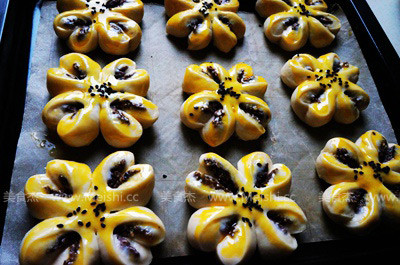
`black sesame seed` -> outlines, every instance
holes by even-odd
[[[63,228],[65,226],[62,224],[57,224],[58,229],[59,228]]]
[[[100,218],[101,223],[102,222],[106,219],[105,218],[104,216]]]
[[[163,176],[162,176],[164,179],[167,178],[167,175],[163,174]]]
[[[83,226],[84,225],[82,221],[78,221],[78,225],[81,226]]]
[[[67,216],[67,217],[71,217],[73,214],[72,213],[68,213]]]
[[[87,210],[83,210],[82,213],[82,214],[86,214],[87,212]]]
[[[233,204],[236,205],[238,203],[234,200],[233,199]]]
[[[87,222],[86,225],[86,227],[90,227],[91,223],[89,222]]]
[[[98,187],[96,186],[93,187],[95,188],[93,189],[98,190]]]
[[[96,202],[92,202],[91,204],[92,206],[96,205]]]
[[[76,212],[78,212],[79,213],[81,209],[79,206],[76,210]]]

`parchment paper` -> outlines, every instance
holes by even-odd
[[[161,218],[166,226],[167,234],[164,243],[153,250],[154,257],[169,257],[187,255],[193,251],[189,246],[186,239],[187,222],[193,210],[182,198],[185,176],[197,168],[199,155],[211,151],[218,153],[235,165],[242,156],[255,151],[264,151],[270,155],[274,163],[284,163],[292,170],[293,176],[291,195],[305,212],[309,221],[307,230],[297,237],[300,243],[324,241],[346,237],[346,232],[326,218],[320,204],[320,194],[328,186],[318,179],[315,172],[314,162],[320,151],[329,139],[337,136],[346,137],[354,141],[367,130],[376,129],[385,135],[389,142],[395,142],[395,136],[362,53],[344,13],[340,9],[334,12],[341,19],[342,27],[334,44],[323,50],[317,51],[307,47],[301,51],[318,56],[331,51],[336,52],[341,58],[360,68],[360,80],[358,84],[370,94],[371,102],[368,108],[356,122],[350,125],[342,125],[332,122],[321,128],[311,128],[299,120],[290,107],[290,90],[281,83],[279,73],[282,66],[295,53],[287,53],[265,39],[261,25],[263,21],[253,13],[239,12],[247,27],[245,38],[230,54],[223,54],[212,47],[200,52],[186,51],[186,39],[181,40],[166,36],[165,31],[166,18],[163,5],[145,4],[145,16],[142,25],[143,34],[142,43],[137,51],[129,55],[139,67],[147,70],[151,77],[151,86],[147,97],[159,106],[160,117],[153,127],[146,130],[138,143],[128,150],[134,152],[137,163],[151,164],[156,172],[156,185],[153,197],[148,206]],[[270,82],[265,98],[272,111],[272,117],[267,134],[256,141],[245,142],[234,137],[218,148],[208,147],[201,139],[199,134],[181,124],[179,117],[179,109],[186,96],[181,93],[181,85],[186,67],[192,63],[199,64],[208,61],[217,62],[228,68],[239,62],[245,62],[252,66],[256,75],[263,75]],[[47,162],[55,158],[71,160],[86,163],[94,170],[103,158],[116,150],[106,144],[101,136],[89,147],[75,149],[67,146],[54,135],[50,135],[41,119],[41,111],[50,98],[46,89],[46,70],[51,67],[58,67],[60,57],[69,52],[64,43],[57,39],[52,27],[53,20],[57,13],[54,2],[44,2],[42,9],[27,92],[23,124],[17,151],[11,185],[10,194],[22,194],[26,180],[34,174],[43,173]],[[25,203],[17,197],[9,201],[3,238],[1,264],[17,264],[20,243],[25,233],[37,223],[28,213]],[[117,58],[109,56],[99,50],[88,55],[104,65]]]

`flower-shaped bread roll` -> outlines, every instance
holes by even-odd
[[[246,28],[244,22],[236,13],[239,7],[239,0],[234,0],[165,0],[165,5],[166,13],[170,18],[167,23],[166,30],[168,34],[181,38],[188,37],[188,50],[199,50],[207,47],[212,39],[214,45],[223,52],[227,53],[236,45],[238,40],[244,37]]]
[[[62,39],[66,39],[69,48],[76,52],[86,53],[92,51],[99,45],[103,51],[110,54],[119,55],[124,55],[136,49],[140,43],[142,34],[139,24],[142,19],[144,10],[142,0],[57,0],[57,8],[60,13],[54,20],[54,29],[58,37]]]
[[[321,48],[327,46],[332,43],[341,26],[339,19],[332,14],[326,13],[327,9],[326,3],[322,0],[258,0],[256,4],[256,9],[259,15],[267,19],[264,25],[264,32],[266,36],[271,42],[279,44],[282,48],[288,51],[293,51],[302,48],[309,40],[312,45],[317,48]]]
[[[358,81],[359,69],[351,65],[347,62],[341,62],[337,54],[331,53],[322,56],[317,59],[308,54],[300,54],[296,55],[285,64],[281,71],[281,78],[284,83],[291,88],[295,89],[291,99],[291,106],[299,118],[312,127],[318,127],[326,124],[333,118],[340,123],[349,124],[355,121],[359,116],[361,111],[367,108],[370,99],[367,93],[355,83]]]
[[[47,87],[50,94],[55,97],[48,102],[43,111],[42,116],[44,122],[49,129],[56,131],[62,140],[70,146],[77,147],[88,145],[98,136],[100,130],[108,144],[119,148],[132,146],[141,136],[144,128],[150,127],[158,118],[159,114],[157,106],[150,101],[144,98],[149,88],[149,75],[145,70],[136,69],[136,65],[132,60],[125,58],[119,59],[111,63],[102,69],[98,64],[83,54],[72,53],[61,57],[60,62],[60,67],[49,69],[47,73]]]
[[[47,163],[46,174],[36,175],[28,179],[25,188],[25,194],[29,211],[34,217],[45,220],[35,226],[26,234],[21,245],[20,258],[20,264],[82,264],[97,264],[100,260],[105,264],[150,264],[152,257],[150,247],[161,243],[165,236],[165,229],[161,220],[150,210],[144,207],[151,198],[154,185],[154,175],[153,168],[149,165],[135,165],[133,153],[120,151],[105,158],[92,174],[90,168],[84,164],[62,160],[54,160]]]
[[[181,108],[181,119],[184,124],[192,129],[199,130],[204,141],[211,146],[215,147],[227,141],[235,131],[239,138],[243,140],[253,140],[258,138],[265,132],[265,128],[270,120],[271,114],[268,105],[261,99],[264,95],[268,85],[266,81],[263,77],[253,75],[253,71],[251,67],[243,63],[237,64],[228,71],[218,64],[214,63],[204,63],[200,65],[190,65],[186,70],[184,81],[182,86],[185,93],[193,94],[184,102]]]
[[[329,141],[321,152],[316,161],[316,167],[319,177],[333,185],[324,191],[322,204],[325,211],[332,220],[341,224],[354,231],[364,231],[371,228],[379,219],[382,214],[384,214],[394,221],[400,222],[400,149],[399,145],[388,143],[384,136],[375,131],[368,131],[359,138],[355,144],[349,140],[342,138],[334,138]]]
[[[285,196],[290,191],[291,177],[291,171],[284,164],[273,164],[269,156],[262,152],[254,152],[242,158],[238,163],[238,170],[226,160],[213,153],[203,154],[200,158],[200,165],[198,170],[191,173],[187,176],[185,190],[188,195],[190,205],[198,209],[190,218],[187,231],[190,244],[203,251],[216,251],[220,261],[224,264],[239,264],[251,256],[257,247],[262,257],[266,259],[276,258],[288,254],[297,248],[297,240],[291,235],[302,232],[306,227],[307,219],[300,207],[292,200]]]

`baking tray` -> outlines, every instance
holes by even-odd
[[[378,54],[377,58],[373,59],[374,65],[375,66],[379,63],[379,67],[372,67],[370,66],[371,73],[379,90],[383,103],[390,117],[396,115],[395,108],[391,108],[390,106],[395,106],[391,100],[393,100],[393,89],[396,88],[396,74],[391,74],[397,64],[390,64],[396,57],[390,56],[388,57],[383,55],[383,51],[386,50],[385,55],[390,54],[390,45],[385,44],[380,47],[378,43],[372,39],[372,35],[371,31],[377,28],[377,24],[370,30],[363,19],[358,21],[355,19],[360,18],[360,12],[369,10],[362,5],[358,6],[362,1],[339,1],[341,6],[344,10],[349,20],[363,50],[369,45],[373,44],[373,50],[371,47],[367,48],[368,52],[367,54],[364,50],[364,55],[369,63],[372,62],[367,58],[372,56],[372,50]],[[3,104],[4,111],[0,112],[3,114],[7,114],[4,120],[8,121],[11,123],[3,122],[2,133],[2,140],[7,139],[9,140],[1,142],[6,146],[9,146],[11,151],[6,153],[10,156],[9,158],[13,156],[8,154],[14,154],[12,150],[12,145],[15,150],[15,143],[5,137],[12,134],[3,131],[4,128],[11,132],[9,127],[18,129],[20,121],[20,112],[18,111],[18,107],[23,106],[24,93],[26,80],[25,78],[29,72],[28,62],[23,69],[24,64],[20,65],[17,72],[11,71],[9,72],[16,73],[14,78],[10,74],[1,76],[6,81],[1,84],[20,84],[12,87],[21,88],[16,91],[12,90],[7,90],[6,93],[10,100],[6,102],[5,107]],[[343,247],[347,245],[342,242],[338,241],[333,241],[333,242],[302,244],[297,252],[287,262],[302,262],[314,260],[315,262],[317,256],[324,256],[320,253],[316,254],[313,250],[318,246],[326,250],[332,247],[337,250],[337,247],[333,247],[332,244],[337,244]],[[32,27],[32,40],[36,36],[35,31],[38,19],[38,12],[34,12],[31,11],[35,8],[38,11],[40,7],[27,4],[23,8],[19,7],[19,20],[13,25],[15,30],[16,27],[23,28],[21,21],[21,17],[25,18],[28,25],[24,30],[16,31],[30,33]],[[30,40],[29,36],[14,36],[14,42],[20,43],[18,51],[12,59],[21,63],[21,61],[29,62],[31,51],[27,50],[25,54],[20,52],[30,46],[27,40]],[[248,3],[249,1],[245,1],[245,4],[241,3],[243,9],[252,10],[254,7],[254,3]],[[167,259],[173,262],[190,262],[190,257],[188,258]],[[377,237],[377,233],[366,238],[355,240],[364,243],[366,239],[373,240]],[[396,133],[398,133],[398,121],[392,118],[391,121]],[[353,245],[352,247],[343,249],[342,254],[346,253],[350,255],[354,249]],[[17,47],[9,45],[8,49],[4,49],[4,40],[1,45],[2,50],[12,50]],[[5,169],[1,172],[7,172],[7,164],[4,164],[2,169]],[[12,4],[16,1],[11,1],[11,6],[9,12],[12,12],[14,8]],[[2,187],[7,191],[7,180]],[[381,76],[379,72],[375,73],[377,68],[382,69]],[[5,61],[3,55],[2,66],[6,66]],[[164,259],[157,262],[163,263],[168,261]],[[379,80],[384,80],[381,85],[379,85]],[[22,11],[26,12],[26,16],[20,13]],[[33,23],[28,21],[31,19],[33,14]],[[12,63],[7,65],[8,70],[13,63]],[[363,252],[365,252],[368,248],[363,247]],[[14,131],[13,136],[19,137]],[[382,93],[382,86],[384,89],[385,93]],[[8,52],[6,57],[11,56]],[[308,251],[310,252],[306,255],[303,255]],[[4,36],[7,37],[7,30]],[[2,86],[3,91],[6,86]],[[205,255],[200,255],[203,259]],[[197,165],[191,165],[193,168]],[[332,245],[329,247],[325,244]],[[326,252],[326,256],[330,256]],[[34,40],[30,43],[35,43]],[[5,70],[5,67],[0,68]],[[11,166],[8,163],[8,168]],[[352,239],[347,241],[354,241]],[[393,81],[392,85],[389,84]],[[6,53],[0,53],[5,55]],[[351,251],[345,251],[350,249]],[[199,260],[197,257],[195,260]],[[12,60],[6,61],[11,62]],[[359,243],[354,245],[359,245]]]

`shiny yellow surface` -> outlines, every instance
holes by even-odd
[[[166,32],[169,34],[179,38],[188,37],[188,50],[198,50],[203,49],[209,45],[212,39],[214,45],[220,50],[226,53],[230,51],[237,44],[237,40],[243,38],[245,33],[246,27],[243,20],[236,14],[239,7],[239,0],[224,1],[206,0],[165,0],[165,5],[166,13],[170,18],[167,23]]]
[[[299,206],[292,200],[285,196],[290,191],[291,175],[289,168],[282,164],[273,164],[269,156],[261,152],[254,152],[242,158],[238,163],[238,169],[221,157],[213,153],[203,154],[200,158],[200,165],[198,170],[189,174],[186,179],[185,191],[188,196],[188,201],[190,205],[198,209],[190,218],[188,226],[188,238],[191,245],[204,251],[216,251],[221,262],[225,264],[237,264],[249,258],[258,246],[261,256],[267,259],[274,258],[287,254],[297,248],[296,240],[290,235],[302,232],[305,228],[307,220],[305,215]],[[200,173],[217,178],[218,176],[213,170],[208,168],[207,164],[210,160],[216,163],[229,174],[228,178],[236,185],[238,191],[220,189],[206,184],[200,179],[196,178],[196,174]],[[290,224],[285,226],[288,232],[284,233],[267,215],[271,210],[290,220]],[[232,234],[225,235],[221,230],[224,223],[232,217],[237,217],[237,222]],[[261,185],[256,186],[257,174],[268,165],[267,173],[272,175],[268,182]],[[250,201],[261,206],[261,210],[254,207],[243,206]]]
[[[103,51],[110,54],[117,55],[124,55],[136,49],[140,44],[142,32],[140,26],[137,24],[141,22],[144,12],[142,0],[127,0],[123,1],[101,0],[96,1],[92,0],[88,1],[84,0],[57,0],[57,7],[60,13],[54,20],[54,29],[57,35],[62,39],[66,39],[69,48],[76,52],[86,53],[92,51],[99,45]]]
[[[33,176],[28,179],[25,188],[25,195],[29,212],[38,219],[46,219],[31,229],[24,238],[21,247],[20,264],[62,264],[69,256],[69,245],[57,251],[51,251],[52,247],[56,245],[59,238],[70,232],[76,232],[80,235],[79,247],[76,259],[72,264],[95,264],[102,256],[102,261],[106,264],[149,264],[151,260],[151,254],[147,248],[156,245],[163,241],[165,234],[165,229],[161,220],[150,210],[143,207],[150,199],[154,185],[154,173],[151,165],[135,165],[133,153],[120,151],[105,158],[92,174],[90,168],[84,164],[62,160],[54,160],[48,163],[46,169],[46,174]],[[123,224],[129,224],[138,225],[149,229],[150,233],[148,237],[138,234],[132,240],[144,248],[143,255],[132,261],[122,250],[122,246],[115,244],[113,235],[115,228]],[[122,173],[132,170],[138,170],[138,172],[117,188],[111,188],[107,183],[112,167],[122,162],[126,164]],[[47,191],[46,187],[56,191],[63,191],[59,176],[66,179],[71,189],[71,196],[53,195]],[[95,213],[96,206],[104,204],[104,210],[100,210],[97,217]]]
[[[270,41],[279,45],[284,49],[288,51],[294,51],[303,47],[309,39],[311,45],[317,48],[325,47],[332,43],[341,26],[339,19],[333,15],[326,12],[328,7],[323,0],[312,0],[308,1],[302,0],[292,0],[288,1],[280,0],[258,0],[256,4],[256,9],[260,16],[267,18],[264,25],[264,32],[266,36]]]
[[[300,54],[296,55],[285,64],[281,71],[281,78],[283,82],[291,88],[295,89],[291,98],[291,105],[294,111],[301,120],[313,127],[323,126],[333,118],[340,123],[349,124],[355,121],[359,116],[362,110],[366,109],[370,100],[368,94],[360,87],[355,83],[358,81],[359,69],[346,62],[342,62],[336,53],[328,53],[318,58],[318,59],[308,54]],[[318,100],[312,100],[313,97],[318,97]]]
[[[400,200],[397,188],[400,186],[400,147],[395,144],[388,144],[388,148],[393,148],[393,157],[387,161],[380,159],[381,145],[387,143],[386,139],[379,132],[373,131],[368,131],[359,138],[355,143],[343,138],[334,138],[329,141],[317,159],[316,163],[316,167],[319,177],[333,185],[324,192],[322,204],[326,213],[335,221],[354,231],[363,231],[371,228],[379,219],[382,213],[396,221],[400,221]],[[353,211],[349,205],[351,201],[351,193],[360,189],[366,191],[365,198],[365,204],[358,213]],[[341,162],[336,155],[338,149],[345,149],[359,165],[359,167],[352,167]],[[379,164],[380,170],[375,166]]]
[[[95,62],[85,55],[76,53],[71,53],[60,58],[60,68],[50,68],[47,73],[47,87],[50,94],[55,97],[48,102],[42,113],[43,121],[49,129],[56,131],[62,140],[70,146],[77,147],[88,145],[98,136],[100,129],[106,141],[112,146],[121,148],[130,146],[137,142],[143,133],[143,128],[149,128],[159,117],[158,107],[150,101],[144,98],[148,91],[150,80],[148,73],[142,69],[136,69],[136,63],[126,58],[119,59],[102,68]],[[113,107],[117,101],[131,104],[131,106],[119,107]],[[121,73],[121,69],[126,70]]]
[[[200,65],[190,65],[186,70],[182,88],[185,93],[193,94],[182,105],[180,114],[182,122],[191,129],[199,130],[204,141],[211,146],[215,147],[227,141],[234,132],[243,140],[253,140],[258,138],[265,133],[265,129],[271,117],[270,109],[266,103],[262,100],[267,88],[267,81],[262,77],[258,76],[254,76],[252,68],[249,65],[242,63],[237,64],[228,71],[218,64],[214,63],[204,63]],[[215,113],[208,113],[205,109],[212,102],[216,102],[222,106],[220,115],[221,121],[217,123],[213,121],[218,118]],[[259,121],[242,109],[240,104],[246,104],[253,107],[255,111],[262,112],[262,119]],[[224,97],[221,95],[227,93]]]

